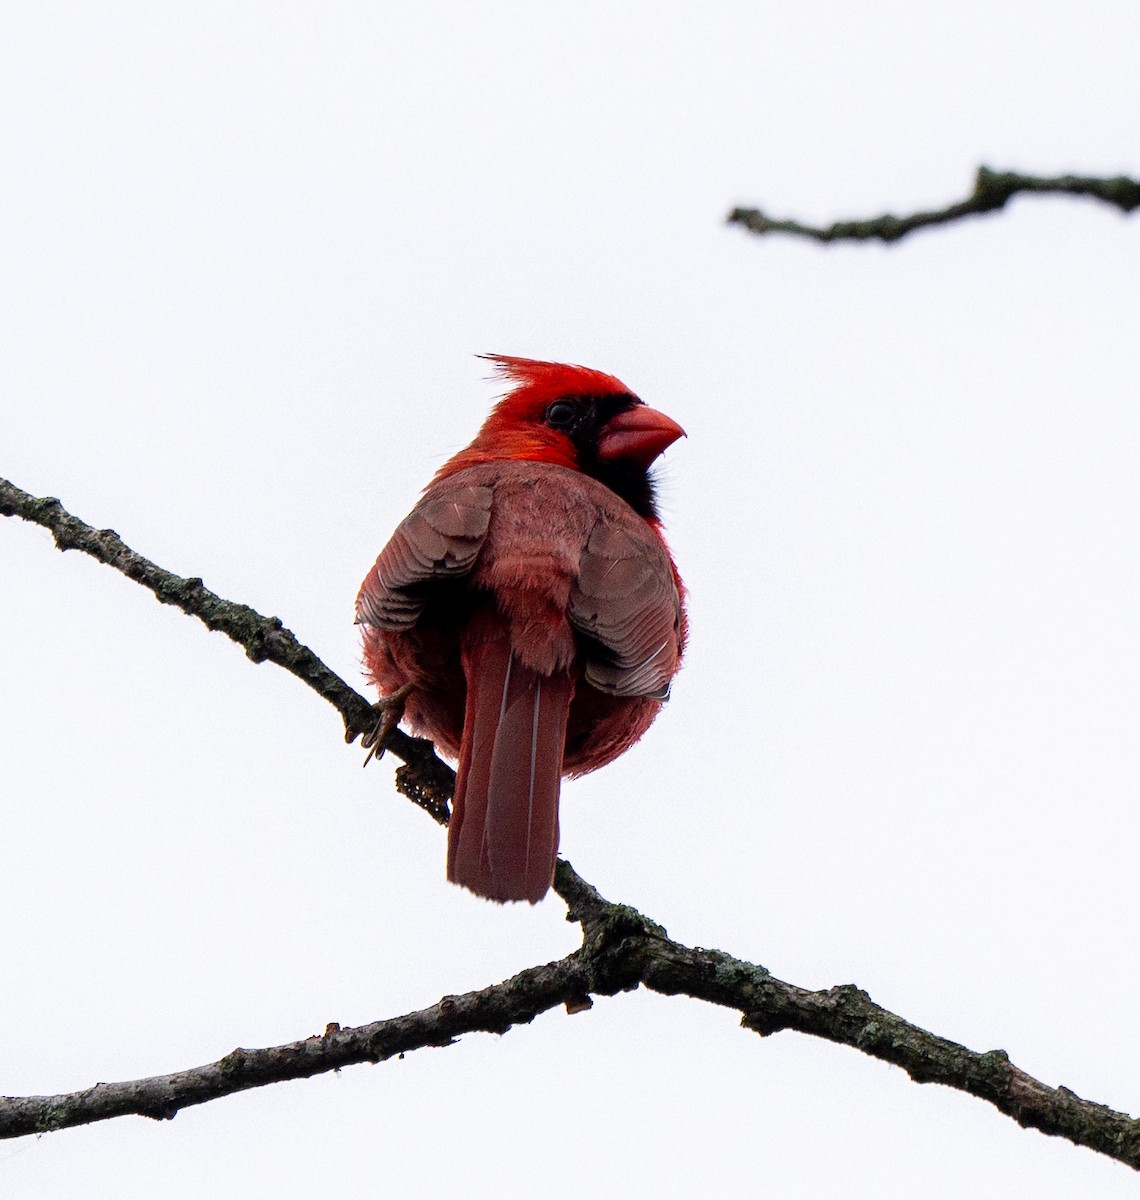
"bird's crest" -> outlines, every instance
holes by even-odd
[[[563,395],[629,395],[631,390],[615,377],[584,366],[543,361],[505,355],[488,354],[480,356],[494,365],[496,374],[515,385],[508,398],[524,393],[540,405]]]

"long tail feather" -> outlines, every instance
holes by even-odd
[[[463,659],[467,685],[467,707],[448,842],[448,879],[494,900],[541,900],[551,885],[558,846],[558,808],[562,761],[573,682],[566,671],[544,677],[522,663],[511,651],[506,629],[496,623],[491,629],[484,625],[464,646]]]

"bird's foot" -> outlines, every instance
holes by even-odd
[[[384,754],[388,737],[400,722],[404,714],[406,699],[413,689],[413,684],[407,683],[389,695],[381,698],[372,708],[377,718],[374,727],[362,734],[361,743],[368,753],[362,765],[366,766],[375,757],[378,761]]]

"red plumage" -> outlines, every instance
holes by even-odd
[[[363,583],[356,605],[369,675],[385,696],[410,683],[405,710],[409,725],[459,761],[448,841],[448,879],[495,900],[540,900],[551,884],[557,851],[560,777],[594,771],[640,739],[658,713],[680,661],[686,634],[683,587],[661,533],[648,467],[683,431],[673,421],[645,405],[614,377],[583,367],[488,355],[514,387],[496,406],[471,444],[444,464],[388,543]]]

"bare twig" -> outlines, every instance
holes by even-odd
[[[101,1083],[77,1093],[52,1096],[0,1098],[0,1139],[42,1133],[126,1115],[171,1119],[181,1109],[268,1084],[312,1076],[363,1062],[375,1063],[426,1046],[448,1046],[461,1034],[480,1030],[501,1033],[516,1024],[529,1022],[536,1014],[579,997],[587,985],[576,976],[583,966],[581,958],[574,955],[561,961],[527,970],[497,985],[464,995],[444,998],[428,1009],[348,1029],[330,1023],[324,1034],[267,1049],[236,1049],[215,1063],[171,1074],[119,1083]]]
[[[852,984],[814,992],[776,979],[764,968],[718,951],[689,947],[668,938],[666,931],[634,909],[607,901],[565,862],[559,863],[555,886],[584,932],[582,948],[559,961],[526,970],[499,984],[463,995],[446,997],[427,1009],[345,1030],[332,1023],[325,1033],[286,1045],[257,1050],[237,1049],[215,1063],[190,1070],[123,1083],[101,1084],[74,1094],[0,1099],[0,1137],[18,1137],[130,1114],[170,1120],[179,1109],[270,1083],[307,1077],[357,1063],[377,1062],[424,1047],[447,1046],[464,1033],[479,1031],[502,1033],[562,1004],[572,1013],[589,1009],[591,995],[611,995],[643,985],[665,995],[684,995],[741,1012],[741,1025],[764,1036],[790,1029],[844,1044],[903,1068],[916,1082],[938,1082],[984,1099],[1024,1126],[1066,1138],[1140,1170],[1140,1121],[1082,1099],[1067,1089],[1049,1087],[1012,1065],[1005,1051],[976,1052],[920,1029],[878,1005]]]
[[[351,741],[375,724],[376,716],[368,700],[346,684],[275,617],[266,617],[248,606],[226,600],[205,587],[200,577],[183,578],[163,569],[130,549],[113,529],[95,529],[66,511],[57,498],[37,498],[0,478],[0,515],[20,517],[50,530],[60,551],[77,549],[110,566],[151,591],[163,603],[176,606],[242,646],[253,663],[272,662],[290,672],[334,706],[344,719],[346,741]],[[385,746],[407,764],[396,771],[397,787],[441,823],[447,822],[449,800],[454,783],[453,769],[437,757],[430,742],[393,729]]]
[[[726,222],[738,224],[755,234],[786,233],[825,243],[842,240],[877,240],[892,243],[920,228],[949,223],[963,218],[1000,210],[1017,193],[1045,193],[1092,197],[1128,213],[1140,206],[1140,181],[1123,176],[1100,178],[1069,175],[1047,178],[1028,176],[1012,172],[997,172],[983,166],[978,168],[973,193],[965,199],[940,210],[922,211],[903,217],[888,214],[864,220],[838,222],[826,227],[811,226],[792,220],[774,219],[755,208],[734,208]]]

